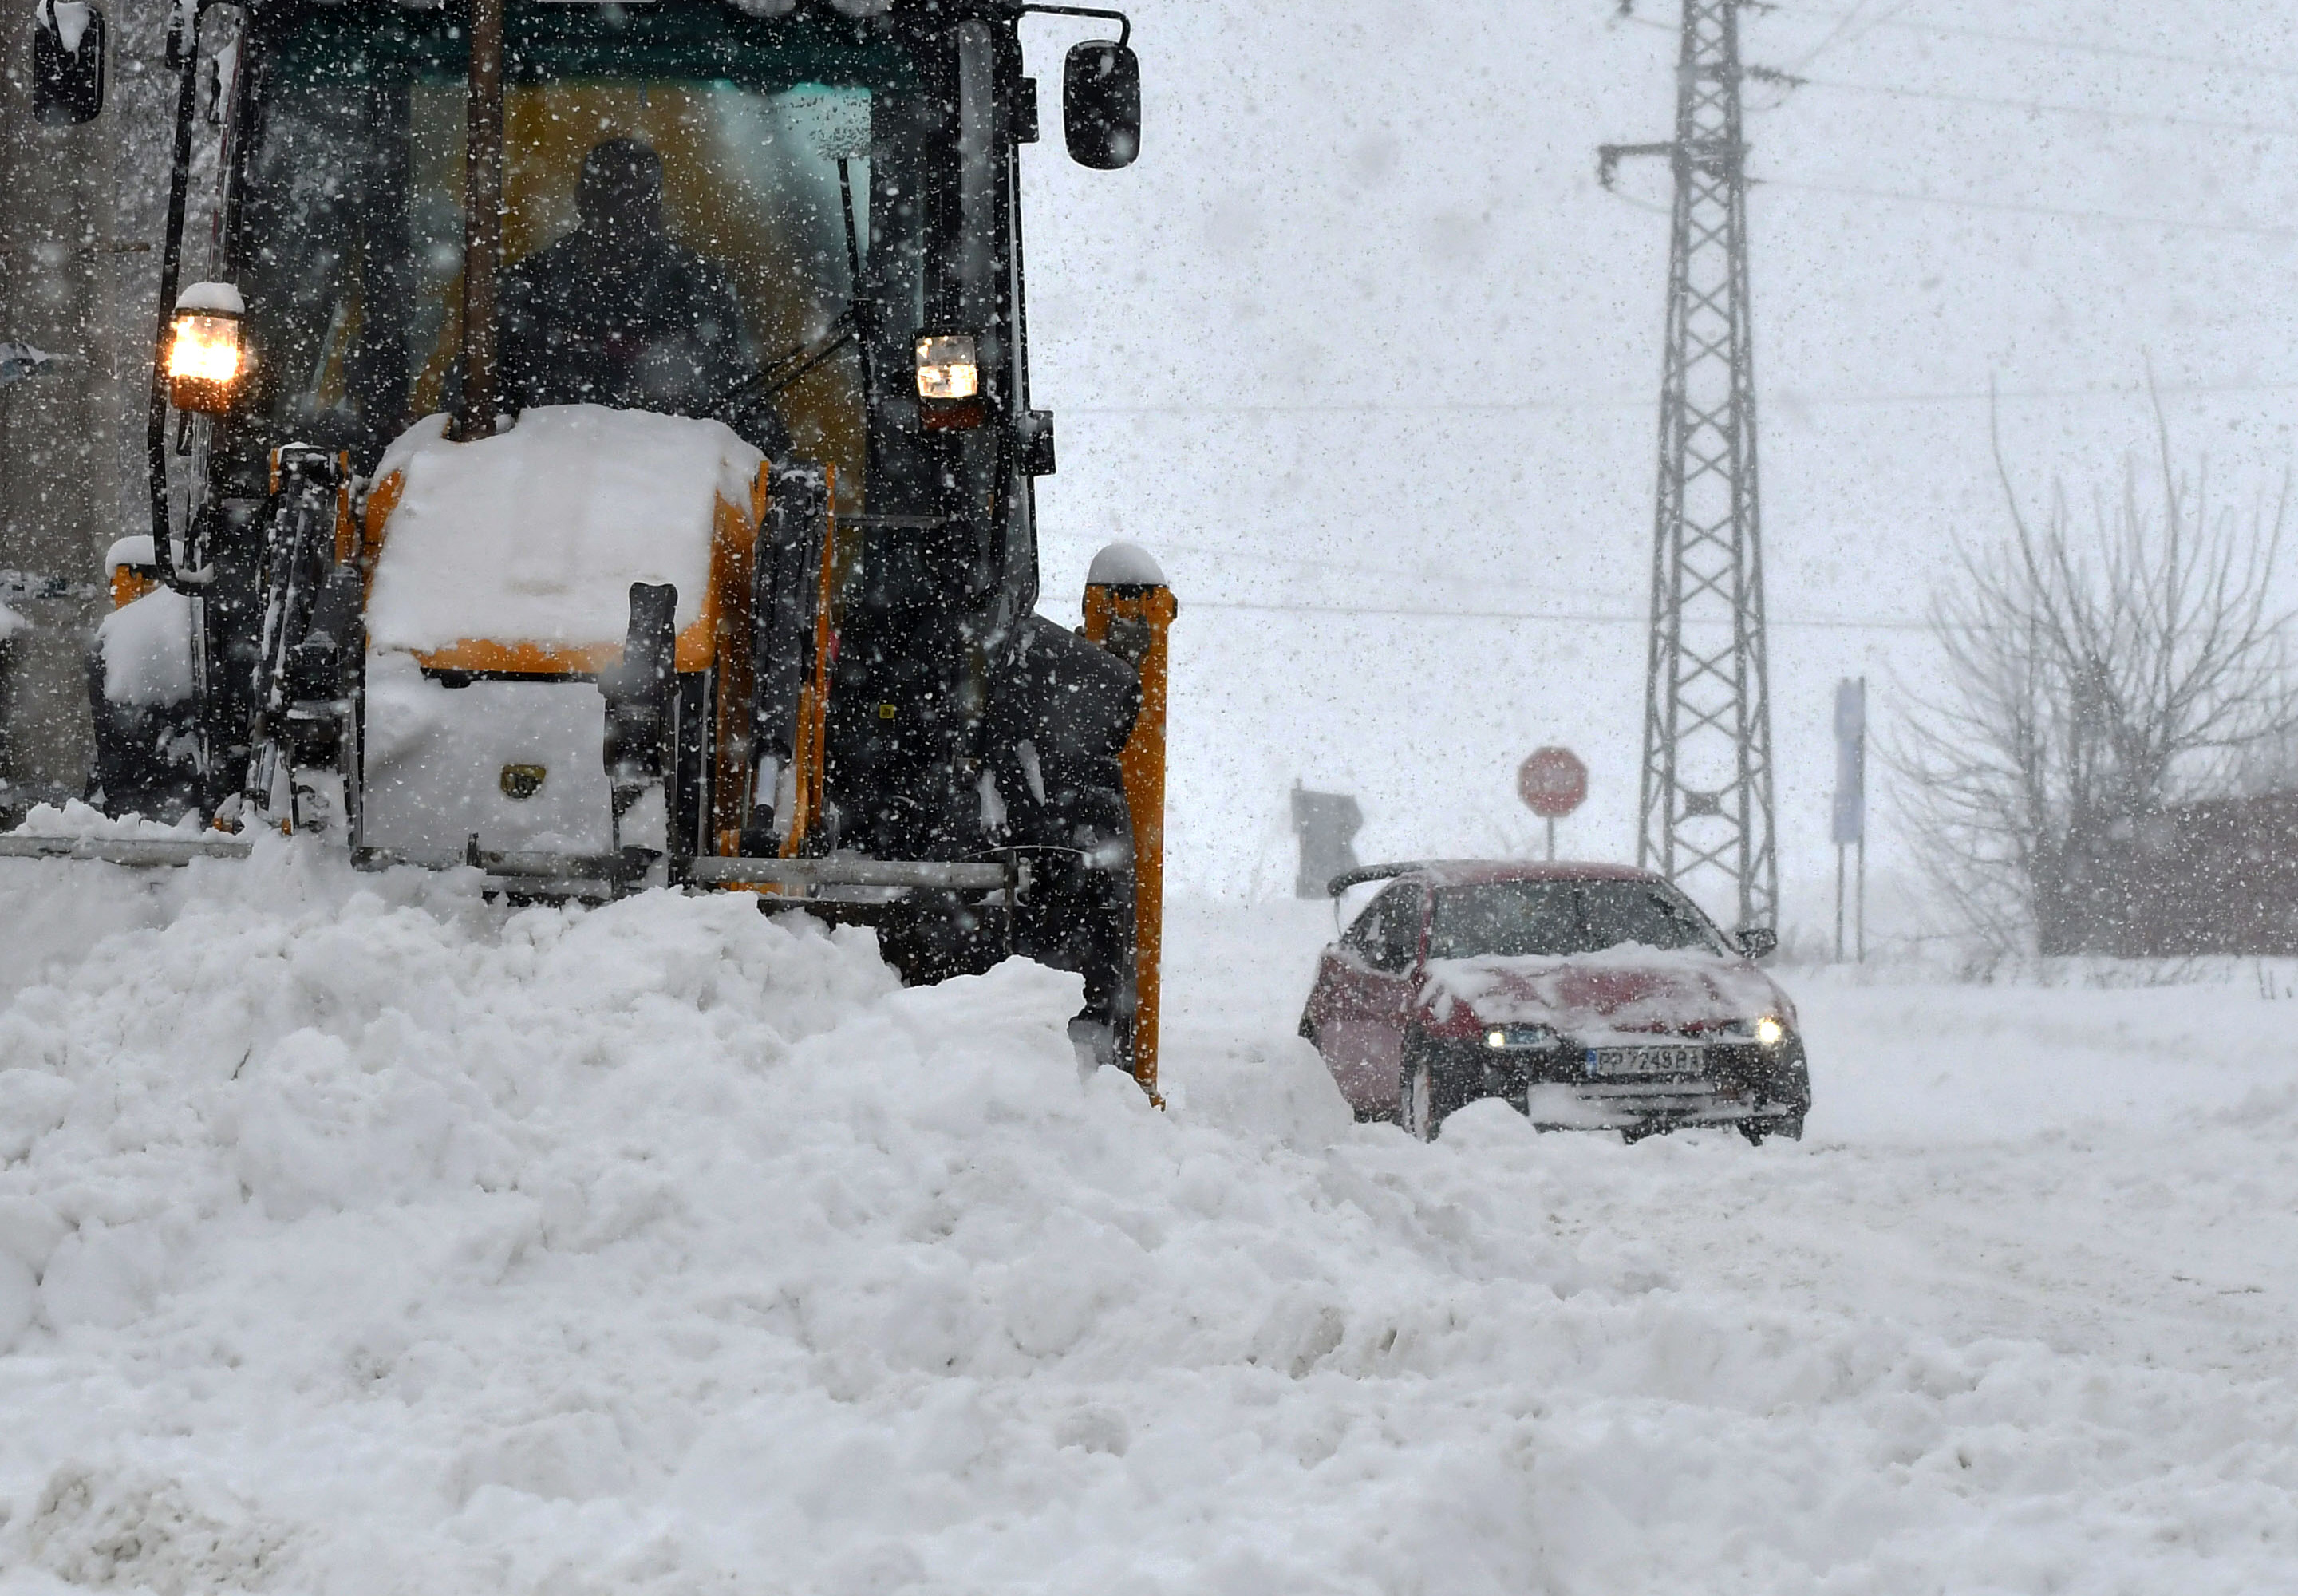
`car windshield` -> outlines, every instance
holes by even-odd
[[[796,25],[755,38],[737,34],[756,25],[723,6],[511,8],[507,66],[501,346],[508,403],[594,402],[723,418],[770,453],[836,461],[846,482],[860,484],[864,409],[860,350],[840,334],[860,295],[897,302],[915,284],[887,281],[921,225],[917,206],[894,196],[882,150],[897,137],[910,67],[891,45],[814,37]],[[310,12],[270,54],[247,159],[240,233],[260,409],[283,428],[368,451],[420,416],[452,408],[457,390],[466,109],[459,33],[436,14]]]
[[[1724,951],[1715,933],[1698,910],[1671,889],[1655,882],[1624,880],[1542,880],[1482,883],[1441,889],[1435,893],[1431,933],[1431,957],[1562,956],[1591,953],[1629,944],[1657,949]]]

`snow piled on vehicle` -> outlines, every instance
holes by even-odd
[[[0,1588],[377,1592],[1589,1592],[1629,1589],[2260,1589],[2298,1561],[2298,1405],[2286,1384],[1938,1329],[1750,1286],[1640,1237],[1701,1180],[1725,1190],[1718,1234],[1763,1234],[1768,1188],[1783,1187],[1779,1257],[1814,1227],[1856,1228],[1840,1200],[1860,1162],[1839,1147],[1757,1154],[1715,1137],[1639,1146],[1537,1134],[1497,1104],[1464,1111],[1434,1147],[1350,1121],[1307,1046],[1282,1032],[1177,1023],[1167,1114],[1111,1071],[1081,1081],[1063,1030],[1078,983],[1023,963],[929,990],[900,991],[864,934],[763,917],[748,897],[648,895],[601,910],[491,906],[467,872],[355,876],[312,849],[267,841],[251,861],[156,876],[37,861],[0,866],[0,920],[44,951],[7,969],[0,1049]],[[2289,1097],[2258,1111],[2287,1132]]]
[[[96,626],[96,648],[103,662],[103,695],[110,702],[137,707],[170,706],[191,698],[194,690],[192,600],[186,593],[158,587],[107,615]]]
[[[366,613],[371,650],[424,652],[471,640],[582,646],[623,643],[629,625],[629,588],[637,582],[676,586],[675,625],[682,632],[704,613],[721,502],[747,514],[762,455],[721,422],[588,405],[531,407],[509,431],[464,444],[446,440],[446,417],[434,415],[412,425],[384,453],[375,480],[400,478]]]
[[[1428,960],[1422,1001],[1440,1021],[1450,1020],[1457,1004],[1488,1023],[1536,1022],[1554,1025],[1586,1043],[1648,1040],[1653,1032],[1755,1019],[1786,1010],[1775,988],[1755,966],[1699,948],[1660,949],[1631,943],[1569,955],[1482,955]]]
[[[173,825],[132,814],[114,817],[80,800],[68,800],[62,804],[36,803],[26,814],[21,823],[10,834],[29,837],[90,839],[185,839],[201,837],[206,830],[196,817],[188,814]],[[38,928],[28,923],[19,929],[29,938]]]

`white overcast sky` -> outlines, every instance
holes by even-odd
[[[1590,756],[1596,788],[1566,846],[1590,857],[1633,853],[1666,239],[1665,166],[1630,164],[1615,195],[1595,183],[1595,145],[1665,138],[1672,128],[1675,8],[1646,0],[1623,22],[1609,0],[1479,4],[1252,0],[1252,4],[1145,4],[1133,12],[1147,100],[1144,158],[1128,173],[1094,174],[1067,164],[1055,136],[1027,154],[1036,401],[1059,414],[1062,474],[1041,485],[1049,613],[1069,614],[1091,549],[1124,535],[1161,554],[1181,597],[1173,804],[1175,881],[1181,891],[1269,890],[1291,879],[1283,794],[1295,777],[1363,796],[1367,855],[1483,851],[1530,839],[1508,778],[1530,746],[1563,740]],[[1952,537],[1992,538],[2002,525],[1983,395],[1996,384],[2013,467],[2039,493],[2057,474],[2083,492],[2151,432],[2141,385],[2151,360],[2180,448],[2231,495],[2277,483],[2298,408],[2289,284],[2298,247],[2298,37],[2281,9],[2222,0],[1980,4],[1966,0],[1786,0],[1745,21],[1746,59],[1812,79],[1793,94],[1750,85],[1752,259],[1781,847],[1791,914],[1814,914],[1828,869],[1829,699],[1838,676],[1865,672],[1887,715],[1892,679],[1922,680],[1930,655],[1913,621]],[[1054,136],[1060,51],[1076,25],[1041,20],[1026,26]],[[1886,815],[1877,813],[1878,865],[1894,857]],[[1435,612],[1335,616],[1314,605]]]

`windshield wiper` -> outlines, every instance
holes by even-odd
[[[838,165],[852,299],[820,337],[786,352],[732,388],[726,402],[738,412],[759,402],[768,402],[859,337],[863,329],[862,263],[849,160],[840,157]],[[867,387],[866,350],[864,383]]]
[[[851,306],[835,318],[822,335],[812,342],[802,344],[771,361],[756,373],[735,385],[726,396],[730,404],[740,405],[771,401],[858,337],[858,320]]]

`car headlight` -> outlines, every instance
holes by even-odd
[[[1757,1019],[1752,1028],[1756,1040],[1766,1048],[1778,1046],[1787,1035],[1784,1024],[1777,1017],[1766,1015]]]
[[[179,294],[170,326],[170,335],[164,364],[171,404],[180,411],[215,414],[228,409],[237,385],[246,368],[241,336],[244,306],[236,288],[227,284],[202,283],[190,285]]]
[[[1558,1034],[1548,1026],[1519,1024],[1487,1027],[1484,1034],[1484,1046],[1491,1050],[1540,1050],[1554,1046]]]

